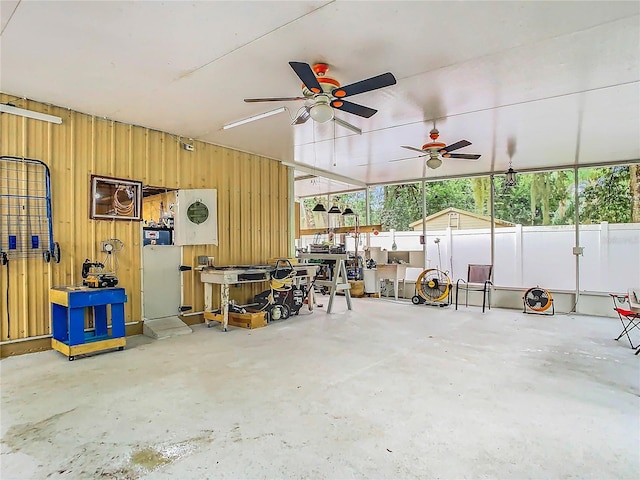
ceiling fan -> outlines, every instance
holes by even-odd
[[[482,156],[479,154],[467,154],[449,153],[455,150],[471,145],[471,142],[464,139],[449,145],[437,141],[440,132],[434,127],[430,132],[431,142],[425,144],[420,148],[408,146],[401,146],[404,148],[422,153],[429,156],[429,158],[426,162],[426,165],[430,168],[435,169],[441,166],[442,162],[442,158],[450,158],[468,160],[477,160]]]
[[[345,100],[344,98],[382,88],[396,84],[396,78],[389,72],[350,84],[342,87],[337,80],[326,76],[329,66],[324,63],[314,64],[312,68],[308,63],[298,62],[288,62],[296,74],[302,81],[302,96],[294,97],[248,98],[243,100],[248,103],[261,102],[307,101],[291,124],[296,125],[304,123],[310,118],[317,122],[322,123],[332,120],[341,125],[361,133],[358,128],[342,120],[334,118],[334,108],[339,110],[366,118],[370,118],[377,110]]]

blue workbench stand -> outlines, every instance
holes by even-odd
[[[126,344],[125,333],[124,304],[127,300],[124,288],[91,288],[83,286],[66,286],[50,288],[50,299],[52,311],[52,348],[66,355],[71,362],[78,355],[116,348],[121,351]],[[93,308],[95,331],[85,332],[85,314],[88,308]],[[109,334],[107,308],[110,304],[111,318],[111,331]]]

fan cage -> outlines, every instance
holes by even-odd
[[[553,300],[551,293],[547,290],[538,286],[527,289],[523,297],[523,302],[525,306],[525,310],[528,309],[535,312],[544,312],[552,306]]]
[[[428,302],[439,302],[445,300],[449,295],[451,287],[451,282],[447,274],[444,272],[435,268],[431,268],[423,271],[418,277],[416,281],[416,291],[419,297]]]

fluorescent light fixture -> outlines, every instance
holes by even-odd
[[[20,108],[5,104],[0,104],[0,112],[12,114],[28,118],[45,121],[57,124],[62,124],[62,118],[55,116],[37,112]]]
[[[284,112],[286,109],[286,107],[281,107],[274,110],[266,112],[246,118],[245,119],[230,123],[223,126],[223,129],[228,129],[236,127],[241,125],[268,117],[277,114]]]

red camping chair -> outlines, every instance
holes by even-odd
[[[640,353],[640,344],[634,346],[631,338],[629,332],[635,328],[640,329],[640,312],[636,312],[622,307],[626,306],[630,307],[629,302],[629,298],[627,294],[609,294],[611,297],[614,305],[614,309],[617,313],[620,319],[623,329],[619,336],[615,339],[616,341],[626,335],[632,349],[637,349],[635,353],[636,355]]]

